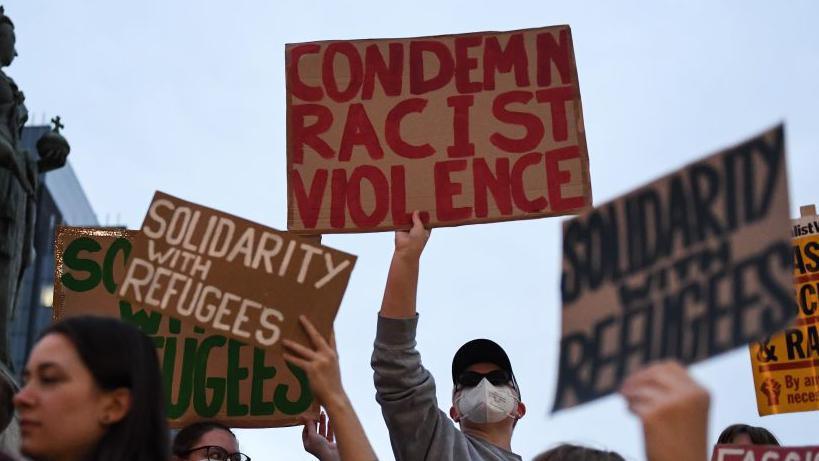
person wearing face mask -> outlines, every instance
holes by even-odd
[[[512,426],[526,411],[520,400],[520,392],[512,370],[511,364],[505,351],[496,343],[487,339],[475,339],[464,344],[455,354],[452,365],[453,395],[453,407],[449,410],[452,420],[468,427],[476,424],[503,423],[507,427],[511,417]]]
[[[467,460],[518,461],[522,458],[511,450],[512,434],[517,422],[525,413],[525,407],[520,401],[520,394],[508,357],[500,346],[488,340],[481,339],[468,342],[456,354],[453,361],[452,376],[455,387],[449,418],[438,406],[434,378],[422,365],[415,341],[417,323],[416,298],[420,258],[429,236],[417,211],[413,215],[413,227],[408,231],[398,231],[395,235],[395,249],[388,276],[379,317],[371,364],[373,368],[377,399],[389,431],[393,452],[397,461],[434,460]]]

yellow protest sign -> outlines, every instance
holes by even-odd
[[[761,416],[773,414],[817,410],[819,406],[819,216],[804,216],[793,221],[794,285],[798,315],[792,327],[776,334],[765,341],[755,342],[749,345],[758,411]]]

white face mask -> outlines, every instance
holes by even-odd
[[[495,387],[484,377],[478,385],[472,388],[463,389],[455,402],[456,407],[461,416],[473,422],[482,424],[499,422],[508,417],[516,417],[515,411],[519,402],[515,392],[510,386]]]

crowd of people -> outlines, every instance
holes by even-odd
[[[55,324],[44,332],[32,350],[23,374],[22,388],[1,390],[6,401],[13,404],[19,424],[19,447],[6,439],[3,446],[33,460],[66,461],[202,461],[248,461],[231,429],[216,421],[200,421],[184,427],[170,442],[164,407],[163,387],[156,350],[150,339],[135,327],[114,319],[95,317],[72,317]],[[379,315],[372,359],[376,397],[383,414],[396,460],[522,460],[512,449],[512,434],[527,410],[509,358],[501,346],[484,338],[465,343],[453,357],[451,376],[454,388],[448,414],[439,409],[434,378],[423,366],[415,342],[419,321],[416,300],[420,260],[429,235],[416,212],[411,230],[396,232],[395,247]],[[676,362],[663,362],[650,365],[627,378],[620,391],[630,410],[642,420],[646,458],[652,461],[704,461],[708,456],[707,434],[710,395]],[[310,347],[284,339],[285,360],[306,371],[312,392],[324,409],[317,420],[305,419],[302,437],[305,450],[321,461],[372,461],[378,459],[343,388],[334,336],[324,338],[306,317],[299,319],[311,342]],[[565,443],[537,456],[534,461],[624,460],[619,454]],[[724,431],[717,443],[779,445],[775,437],[762,428],[734,424]],[[0,416],[8,420],[12,411],[6,403]],[[13,458],[0,452],[0,461]]]

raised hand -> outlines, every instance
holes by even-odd
[[[412,258],[418,260],[430,236],[430,231],[425,229],[419,211],[415,210],[412,215],[413,227],[408,231],[402,231],[400,230],[395,232],[395,255]]]
[[[305,316],[301,315],[298,319],[310,339],[313,349],[309,348],[289,339],[284,339],[283,344],[287,351],[283,355],[283,359],[304,370],[308,377],[311,390],[318,400],[326,406],[332,403],[337,403],[338,399],[346,396],[342,387],[337,353],[333,336],[331,335],[329,343],[325,340],[314,326]]]
[[[627,401],[629,409],[642,420],[645,440],[646,456],[649,461],[705,461],[708,455],[707,439],[708,417],[710,398],[708,392],[691,378],[684,367],[672,360],[654,364],[634,373],[626,379],[620,391]]]
[[[308,377],[311,390],[319,402],[326,408],[328,416],[333,422],[334,427],[322,426],[322,417],[319,418],[319,428],[317,432],[313,421],[306,421],[303,437],[304,448],[324,461],[374,461],[376,456],[342,386],[334,337],[331,333],[329,341],[325,340],[308,319],[303,315],[298,318],[310,340],[312,349],[287,339],[282,340],[287,351],[283,355],[285,360],[304,370]],[[308,448],[314,441],[318,446],[325,443],[318,438],[323,438],[328,442],[325,451],[320,451],[321,457]],[[333,436],[337,437],[335,447],[330,440]]]
[[[319,416],[318,422],[307,417],[303,417],[304,428],[302,434],[302,438],[304,449],[321,461],[339,460],[339,456],[332,425],[325,413],[322,411]]]

